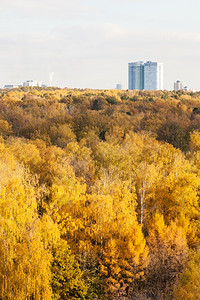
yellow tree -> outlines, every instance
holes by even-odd
[[[3,299],[47,299],[51,299],[52,293],[50,283],[51,275],[50,271],[51,255],[49,251],[45,249],[42,239],[40,228],[40,221],[37,214],[37,204],[34,189],[34,182],[24,168],[17,163],[9,152],[1,147],[1,159],[0,169],[1,174],[0,183],[0,255],[0,297]]]
[[[87,196],[87,206],[84,210],[87,217],[85,220],[85,231],[90,237],[91,243],[98,253],[99,254],[101,275],[104,281],[103,286],[108,299],[112,299],[123,296],[127,297],[130,288],[136,278],[141,278],[143,275],[143,269],[148,263],[148,250],[141,230],[141,226],[138,224],[135,209],[135,192],[130,190],[130,183],[113,180],[113,182],[106,182],[102,177],[102,181],[99,182],[99,186],[95,188],[97,192]]]

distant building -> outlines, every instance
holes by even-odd
[[[23,83],[24,88],[26,86],[37,87],[41,87],[42,86],[41,82],[36,81],[32,80],[27,80],[27,81]]]
[[[129,82],[128,88],[131,90],[136,90],[134,89],[141,90],[163,90],[163,64],[161,63],[148,61],[146,62],[140,61],[138,62],[133,62],[128,64],[128,68],[129,68],[128,72]]]
[[[163,90],[163,64],[161,63],[148,61],[144,63],[144,90]]]
[[[187,92],[196,92],[196,90],[187,86],[183,86],[182,82],[178,80],[175,82],[174,83],[174,90],[176,91],[181,90]]]
[[[7,84],[9,85],[4,85],[4,89],[9,89],[18,88],[21,86],[19,85],[15,85]]]
[[[45,85],[40,82],[32,80],[27,80],[27,81],[22,84],[24,85],[16,85],[8,84],[4,85],[4,89],[8,89],[19,88],[23,86],[24,87],[28,86],[33,87],[40,87],[45,88],[48,86],[46,85]]]
[[[135,89],[139,90],[143,90],[144,88],[144,62],[140,61],[141,62],[133,62],[128,64],[128,76],[129,80],[128,87],[129,90],[135,90]]]
[[[191,89],[187,86],[185,86],[181,89],[184,91],[189,92],[190,90]]]
[[[174,83],[174,90],[176,91],[184,89],[183,88],[182,82],[178,80],[175,82]]]
[[[187,86],[185,86],[181,89],[184,91],[189,92],[196,92],[196,90]]]
[[[121,90],[122,89],[122,85],[120,84],[116,84],[116,88],[117,90]]]

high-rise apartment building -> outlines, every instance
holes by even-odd
[[[139,62],[135,62],[129,63],[128,68],[129,66],[129,84],[128,88],[131,90],[136,90],[134,89],[143,90],[163,90],[163,64],[161,63],[148,61],[146,62],[141,61]]]
[[[183,88],[182,82],[178,80],[175,82],[174,83],[174,90],[176,91],[184,89]]]
[[[148,61],[144,63],[144,90],[163,90],[163,64],[161,63]]]
[[[129,70],[129,89],[132,90],[138,89],[139,90],[143,90],[144,88],[144,62],[140,61],[141,62],[133,62],[128,64]]]

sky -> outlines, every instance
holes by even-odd
[[[200,1],[193,0],[80,0],[0,0],[0,88],[7,84],[21,84],[27,80],[38,80],[45,84],[62,87],[104,89],[114,89],[117,83],[121,84],[123,89],[128,89],[128,62],[149,60],[163,62],[164,66],[164,88],[172,91],[174,81],[181,80],[183,84],[195,89],[200,90],[199,72],[200,68]]]

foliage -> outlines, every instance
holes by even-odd
[[[53,258],[51,270],[52,272],[52,287],[54,295],[54,299],[84,299],[87,292],[87,288],[84,282],[82,277],[82,273],[76,260],[74,255],[72,255],[66,241],[62,240],[53,249],[52,254],[53,252]]]
[[[1,91],[0,100],[0,290],[0,299],[28,299],[32,300],[47,299],[111,299],[196,299],[200,298],[199,285],[199,266],[200,216],[199,196],[200,180],[200,93],[156,91],[136,91],[41,88],[23,88]]]
[[[189,259],[185,267],[180,275],[180,279],[178,281],[176,286],[175,287],[174,299],[181,299],[179,300],[185,299],[189,300],[198,299],[200,294],[200,268],[199,264],[200,258],[200,253],[199,248],[196,252],[192,251],[190,255]]]

